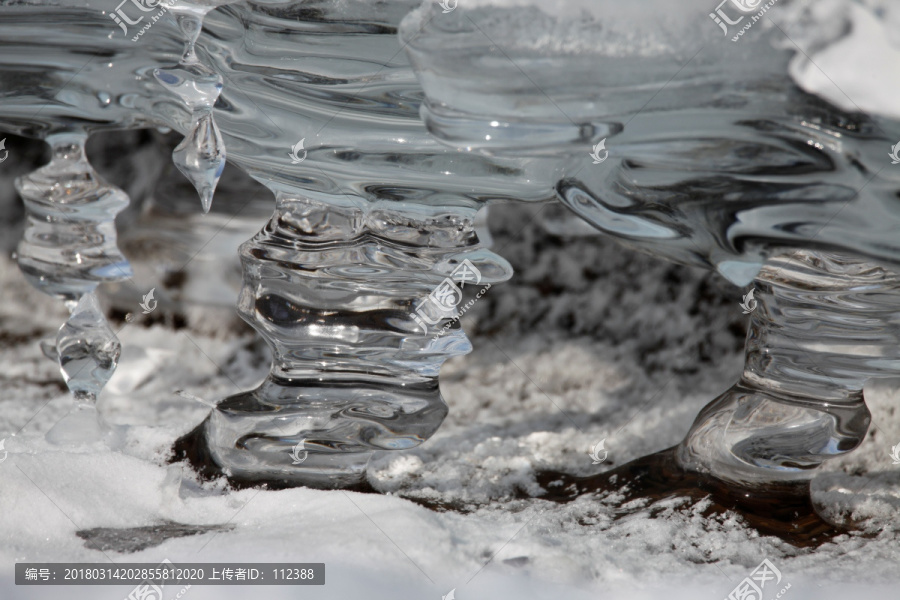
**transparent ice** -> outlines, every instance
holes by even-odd
[[[602,2],[592,3],[594,17],[558,10],[552,16],[536,7],[477,1],[447,15],[427,3],[404,19],[400,32],[427,97],[421,112],[430,132],[447,145],[467,151],[545,163],[550,177],[533,183],[554,188],[563,204],[595,227],[631,246],[679,262],[715,269],[735,284],[755,286],[759,308],[751,316],[744,375],[737,384],[705,409],[676,453],[680,466],[741,486],[804,481],[821,462],[854,449],[864,438],[870,419],[861,391],[868,378],[896,376],[900,369],[900,332],[894,309],[898,296],[900,170],[891,169],[885,153],[900,136],[900,123],[888,118],[843,110],[799,89],[787,72],[796,48],[763,19],[736,45],[709,19],[707,3],[653,3],[652,10],[632,14]],[[602,143],[610,155],[603,161],[592,159],[591,149]]]
[[[45,293],[56,296],[73,306],[83,295],[92,291],[101,282],[125,279],[132,275],[130,266],[116,245],[115,215],[127,206],[128,198],[122,190],[108,184],[90,166],[84,153],[85,134],[53,134],[47,139],[52,151],[50,164],[26,176],[17,179],[16,187],[25,205],[28,214],[25,232],[17,250],[17,260],[20,268],[30,283]]]
[[[75,405],[68,415],[54,425],[47,435],[47,440],[60,445],[73,445],[96,442],[111,432],[98,413],[96,407],[97,396],[115,371],[121,352],[121,344],[107,322],[95,294],[91,292],[83,295],[74,308],[68,320],[59,329],[55,346],[62,375],[75,400]]]
[[[373,451],[409,449],[430,437],[447,412],[437,381],[441,363],[470,349],[458,326],[444,336],[422,335],[414,307],[466,259],[478,268],[486,285],[504,281],[512,271],[478,230],[479,212],[492,201],[560,201],[605,234],[669,259],[717,270],[735,284],[757,286],[759,307],[752,317],[744,376],[700,416],[678,453],[680,465],[740,485],[806,478],[818,463],[856,447],[869,424],[861,388],[868,377],[896,374],[898,335],[893,312],[900,250],[899,169],[889,169],[887,152],[900,137],[896,120],[839,108],[798,88],[787,74],[794,51],[774,42],[779,32],[760,23],[738,45],[722,39],[705,1],[658,2],[632,7],[608,1],[564,3],[553,17],[524,2],[471,2],[445,14],[436,3],[356,1],[177,3],[136,42],[122,36],[102,9],[73,0],[53,4],[63,32],[49,45],[44,37],[47,4],[0,1],[1,126],[7,130],[48,140],[55,154],[49,166],[23,179],[19,187],[31,215],[19,259],[29,281],[71,303],[85,299],[98,283],[131,276],[116,247],[112,219],[127,199],[95,176],[83,156],[83,137],[96,130],[167,127],[186,135],[172,156],[177,167],[197,189],[207,212],[226,157],[270,191],[275,209],[266,226],[239,248],[244,276],[237,309],[273,350],[273,369],[259,388],[223,399],[181,449],[235,479],[332,487],[359,484]],[[97,310],[85,305],[73,334],[57,343],[60,358],[109,337]],[[87,394],[106,376],[112,352],[85,353],[94,381],[68,375]],[[603,141],[610,157],[594,165],[589,151]],[[291,450],[302,443],[309,458],[296,465]],[[558,217],[550,226],[572,231],[572,223]],[[304,161],[291,158],[303,139]],[[62,216],[45,220],[47,206]]]
[[[173,13],[185,40],[185,47],[180,64],[175,67],[156,69],[153,74],[159,83],[182,100],[191,113],[189,132],[173,152],[173,161],[177,167],[197,189],[204,213],[209,213],[215,188],[224,168],[226,156],[224,141],[216,124],[212,109],[222,89],[223,77],[199,61],[195,47],[205,14],[216,6],[226,4],[235,0],[186,0],[173,3],[169,10]]]
[[[57,336],[56,345],[61,371],[68,386],[79,403],[94,403],[98,394],[114,372],[121,352],[121,345],[106,320],[96,297],[93,293],[84,294],[75,307],[66,323],[62,325]]]
[[[93,90],[62,103],[50,88],[39,96],[11,86],[13,104],[0,108],[0,120],[28,134],[25,105],[57,105],[50,123],[92,118],[91,127],[168,126],[188,137],[174,160],[201,189],[213,190],[222,136],[231,161],[271,190],[276,211],[263,230],[240,248],[244,277],[239,314],[262,334],[273,350],[272,374],[258,389],[222,400],[198,431],[197,455],[236,479],[328,486],[358,484],[373,451],[410,448],[430,437],[448,411],[438,389],[440,363],[471,348],[458,326],[441,336],[433,336],[449,319],[442,319],[426,334],[416,323],[414,307],[466,259],[480,271],[483,285],[508,279],[512,271],[506,261],[486,249],[479,236],[477,212],[493,199],[548,200],[552,192],[511,185],[495,174],[523,166],[447,150],[428,135],[418,116],[421,93],[395,33],[398,22],[416,3],[319,2],[303,5],[317,14],[316,20],[298,19],[295,3],[236,4],[208,13],[198,38],[194,13],[161,20],[133,44],[92,9],[71,1],[66,9],[74,15],[67,32],[73,43],[112,54],[103,77],[81,79],[74,57],[36,45],[37,36],[13,37],[16,57],[28,54],[30,60],[3,66],[22,78],[36,60],[49,71],[70,74],[77,90]],[[8,6],[20,31],[42,28],[44,15],[40,5]],[[309,456],[302,464],[292,464],[291,451],[302,440]],[[306,158],[296,165],[289,153],[304,138]],[[177,49],[186,38],[188,45],[178,66]],[[110,102],[96,102],[100,87]],[[215,112],[216,125],[203,118]]]

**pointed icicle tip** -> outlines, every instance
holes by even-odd
[[[199,192],[201,202],[202,210],[204,214],[208,214],[211,208],[213,197],[213,190],[206,188]]]
[[[199,194],[204,213],[209,213],[217,183],[224,169],[226,156],[224,141],[210,111],[193,119],[191,130],[173,152],[173,162],[179,170],[192,184]]]

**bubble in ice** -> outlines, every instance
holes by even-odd
[[[174,67],[157,69],[153,72],[156,80],[168,90],[183,100],[186,106],[192,110],[203,108],[212,108],[222,89],[223,85],[223,77],[201,63],[185,63]]]

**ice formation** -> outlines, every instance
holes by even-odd
[[[433,433],[447,412],[437,385],[441,362],[470,349],[464,333],[453,325],[455,313],[417,317],[417,307],[440,290],[458,307],[468,290],[452,291],[447,283],[463,264],[474,271],[480,286],[502,281],[512,274],[506,261],[488,250],[476,231],[476,213],[492,200],[547,201],[555,197],[606,234],[669,259],[716,269],[733,283],[769,285],[759,270],[791,248],[802,248],[820,283],[857,260],[897,263],[900,214],[893,207],[900,174],[883,168],[900,129],[893,119],[849,111],[803,91],[814,86],[788,50],[771,43],[778,29],[762,23],[736,44],[721,35],[702,1],[630,7],[609,3],[474,2],[449,11],[433,3],[312,2],[299,9],[292,3],[181,3],[167,7],[178,27],[163,19],[136,42],[98,33],[112,24],[73,1],[64,8],[85,18],[69,31],[76,43],[112,54],[102,75],[78,65],[66,51],[35,53],[51,73],[72,73],[73,90],[22,92],[2,112],[2,122],[47,139],[55,149],[50,168],[23,180],[20,190],[32,215],[19,258],[23,271],[36,285],[82,307],[61,341],[66,351],[89,346],[94,367],[65,375],[78,396],[95,396],[112,366],[109,334],[87,295],[98,282],[131,276],[115,247],[111,220],[126,199],[96,180],[82,156],[83,134],[101,128],[171,127],[186,134],[172,159],[197,189],[207,212],[226,157],[267,187],[275,198],[275,212],[262,231],[241,247],[244,278],[238,310],[271,346],[275,365],[262,386],[221,401],[198,432],[198,453],[233,478],[340,487],[359,481],[372,451],[415,447]],[[69,240],[66,219],[51,220],[51,236],[42,235],[41,200],[88,180],[90,213]],[[861,434],[864,406],[845,422],[836,417],[815,437],[822,455],[849,449]],[[761,315],[782,314],[770,328],[793,326],[774,293],[761,295]],[[875,375],[895,369],[885,342],[865,361]],[[29,27],[41,20],[40,6],[3,7]],[[805,469],[791,456],[768,462],[777,470]],[[17,79],[30,76],[29,66],[4,57]],[[766,382],[773,389],[790,387],[777,367]],[[28,120],[24,105],[47,107],[44,118]],[[93,255],[68,247],[87,241],[99,246]],[[10,32],[14,44],[30,49],[28,35]],[[309,455],[300,465],[290,459],[300,443]],[[893,323],[887,318],[876,331],[891,340]],[[852,10],[860,32],[873,25]],[[785,268],[798,285],[809,274]],[[41,177],[59,171],[64,178],[42,183]],[[185,46],[177,67],[174,46]],[[603,146],[603,160],[590,159]]]

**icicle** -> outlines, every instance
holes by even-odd
[[[172,153],[174,164],[196,188],[200,197],[204,214],[210,210],[214,191],[224,168],[226,155],[224,141],[214,119],[212,109],[222,89],[223,77],[198,61],[195,49],[195,44],[201,30],[203,17],[214,5],[199,6],[195,4],[185,3],[170,8],[185,38],[185,50],[180,64],[175,67],[154,70],[154,76],[163,86],[182,99],[192,114],[190,131]]]
[[[211,207],[214,191],[225,165],[225,152],[224,143],[211,113],[195,113],[190,132],[173,152],[173,159],[176,166],[192,183],[200,196],[203,212],[208,213]]]
[[[26,228],[16,253],[16,259],[23,274],[29,282],[42,292],[59,297],[71,312],[83,295],[92,292],[100,282],[121,280],[132,277],[131,266],[116,246],[115,215],[127,206],[129,199],[123,191],[107,183],[93,170],[84,153],[85,134],[81,132],[53,134],[47,140],[53,150],[50,163],[32,173],[16,180],[16,187],[22,198],[27,212]],[[40,344],[43,354],[55,362],[59,359],[55,340],[43,340]]]
[[[96,398],[115,371],[121,352],[121,344],[109,325],[94,294],[88,293],[83,295],[72,311],[68,320],[60,327],[56,342],[56,349],[61,372],[76,401],[73,409],[48,432],[46,438],[50,442],[58,445],[75,446],[93,443],[105,438],[109,442],[115,442],[115,430],[106,424],[96,409]]]
[[[97,395],[111,377],[117,365],[121,350],[121,344],[109,325],[94,294],[89,292],[81,298],[67,321],[61,326],[57,338],[56,346],[61,372],[70,390],[78,402],[94,403]]]
[[[100,282],[122,280],[132,277],[131,266],[116,246],[115,215],[128,205],[129,198],[122,190],[107,183],[94,171],[84,155],[85,133],[55,134],[47,139],[52,148],[51,163],[16,180],[16,187],[24,202],[27,213],[26,227],[17,250],[17,262],[26,279],[40,291],[61,298],[71,311],[82,295],[92,291]]]
[[[75,409],[48,432],[47,439],[55,443],[95,441],[107,430],[101,421],[94,405],[97,396],[115,370],[121,347],[100,309],[93,291],[102,281],[116,281],[132,277],[131,266],[116,246],[115,215],[127,206],[129,198],[122,190],[108,184],[92,169],[84,154],[85,132],[51,134],[47,140],[53,150],[50,164],[16,180],[16,187],[22,197],[27,213],[26,227],[15,257],[27,280],[39,290],[62,299],[72,315],[60,328],[55,341],[43,340],[40,345],[44,355],[59,363],[61,372],[76,400]]]

